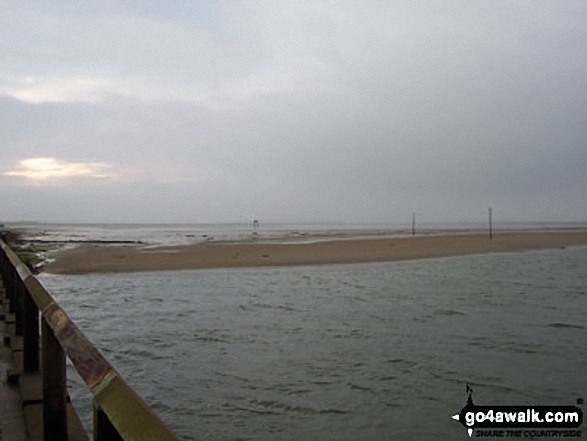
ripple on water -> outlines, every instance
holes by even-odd
[[[42,280],[66,310],[122,374],[184,439],[312,440],[317,439],[452,439],[460,431],[446,414],[460,410],[466,398],[466,384],[472,385],[479,402],[551,404],[575,399],[576,391],[583,388],[587,350],[582,339],[587,321],[587,302],[581,301],[587,291],[587,248],[528,253],[478,256],[383,264],[173,272],[123,275],[52,276]]]

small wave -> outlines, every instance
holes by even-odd
[[[414,361],[409,360],[402,358],[396,358],[392,359],[388,359],[387,362],[387,363],[394,364],[400,364],[410,366],[416,366],[418,363]]]
[[[275,307],[276,306],[268,304],[256,302],[250,302],[249,304],[254,307],[268,309],[274,309]]]
[[[511,346],[504,349],[510,352],[525,354],[536,354],[540,352],[540,351],[532,349],[519,347],[515,346]]]
[[[106,348],[102,350],[107,354],[111,354],[112,359],[127,362],[132,358],[142,360],[133,362],[134,363],[143,363],[147,360],[157,360],[168,359],[173,358],[168,354],[162,354],[159,352],[153,352],[148,350],[135,348],[124,348],[117,350],[111,350]]]
[[[340,384],[340,381],[336,381],[318,380],[313,380],[315,381],[310,381],[310,384],[318,386],[328,386],[333,385]]]
[[[288,395],[295,397],[305,396],[306,394],[310,392],[310,390],[306,389],[302,389],[298,390],[295,390],[288,392]]]
[[[167,348],[176,347],[178,343],[175,341],[166,342],[158,341],[152,341],[153,347],[159,349],[163,349]]]
[[[352,383],[349,382],[348,384],[350,388],[351,389],[355,390],[368,391],[372,391],[372,389],[368,387],[359,385]]]
[[[450,309],[439,309],[441,310],[437,310],[432,314],[434,315],[438,315],[455,316],[453,315],[461,316],[465,316],[466,314],[462,312]]]
[[[253,307],[265,309],[277,309],[287,311],[295,311],[295,308],[292,307],[288,305],[273,305],[265,303],[255,302],[249,302],[249,305]],[[242,305],[238,306],[242,309],[247,309],[247,307]]]
[[[333,334],[333,338],[338,339],[364,339],[366,340],[371,338],[370,334],[366,334],[364,329],[353,329],[349,331],[347,331],[344,333],[338,333],[334,335]]]
[[[465,387],[465,384],[468,384],[474,388],[476,387],[480,388],[485,388],[503,391],[508,392],[520,393],[521,390],[513,387],[502,385],[488,379],[470,380],[465,381],[462,379],[448,378],[444,381],[461,386]],[[483,380],[488,380],[484,382]],[[500,381],[499,379],[496,381]]]
[[[560,328],[579,329],[585,329],[585,327],[581,325],[570,324],[566,323],[552,323],[547,325],[545,326],[547,327],[556,328]]]
[[[206,335],[194,334],[194,339],[197,341],[205,342],[222,343],[228,343],[230,342],[226,339],[222,337],[215,336],[207,334]]]
[[[97,306],[93,304],[83,303],[79,306],[82,309],[96,309],[97,307]]]
[[[398,377],[394,376],[384,376],[386,377],[381,377],[377,379],[380,381],[393,381],[398,379]]]
[[[262,410],[256,408],[243,408],[240,410],[246,410],[256,412],[281,414],[284,413],[290,413],[306,415],[321,414],[346,414],[347,412],[343,410],[330,408],[328,409],[316,409],[309,407],[297,405],[292,405],[273,400],[252,400],[251,403],[254,406],[258,406],[262,408]]]

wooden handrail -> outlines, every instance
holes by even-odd
[[[153,411],[129,386],[69,317],[15,253],[0,238],[0,270],[10,301],[10,312],[15,313],[16,333],[23,336],[23,368],[25,372],[36,372],[40,371],[39,346],[42,339],[43,423],[45,441],[67,441],[67,400],[65,366],[65,356],[69,358],[94,398],[94,440],[161,441],[178,439]],[[39,325],[39,314],[41,318],[41,340]]]

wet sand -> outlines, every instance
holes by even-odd
[[[241,267],[335,264],[346,263],[383,262],[501,252],[510,252],[587,245],[587,230],[568,230],[564,231],[527,231],[494,233],[492,241],[486,233],[452,234],[391,238],[334,240],[309,243],[279,243],[239,242],[218,244],[204,243],[189,245],[157,247],[131,246],[113,246],[86,244],[57,253],[54,261],[45,267],[45,272],[57,274],[82,274],[102,272],[128,272]]]

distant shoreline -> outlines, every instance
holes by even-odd
[[[122,244],[115,246],[95,243],[81,244],[72,249],[57,251],[54,255],[54,260],[45,266],[45,273],[61,274],[115,273],[128,272],[186,270],[193,269],[307,265],[319,265],[349,263],[386,262],[501,252],[511,252],[587,245],[587,229],[559,229],[555,231],[554,230],[494,231],[492,241],[486,232],[473,232],[461,233],[447,232],[439,234],[384,238],[348,238],[295,243],[265,242],[232,242],[150,247]]]

